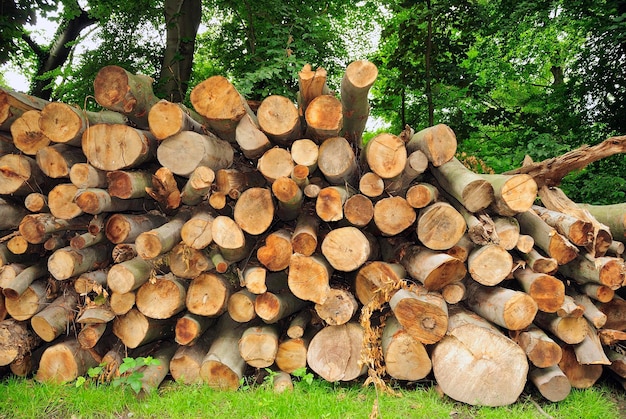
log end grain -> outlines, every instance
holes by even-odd
[[[384,235],[391,236],[396,235],[406,230],[413,225],[417,217],[416,210],[402,197],[396,196],[380,199],[374,206],[374,211],[373,220],[376,226]]]
[[[421,210],[417,222],[416,230],[419,240],[427,247],[433,250],[446,250],[457,244],[467,229],[467,225],[462,215],[453,207],[449,203],[437,202]]]
[[[404,141],[394,134],[382,133],[371,139],[365,148],[367,164],[372,171],[384,179],[388,179],[393,178],[401,174],[405,168],[407,161],[407,151]]]
[[[329,232],[323,240],[321,246],[322,253],[333,268],[340,271],[347,272],[353,271],[359,268],[367,261],[371,254],[372,250],[370,242],[365,234],[355,227],[340,227]]]
[[[249,188],[242,193],[235,205],[233,216],[234,220],[241,229],[251,235],[259,235],[266,231],[273,222],[275,210],[272,195],[270,190],[265,188]]]

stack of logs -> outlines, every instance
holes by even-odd
[[[346,68],[338,96],[328,90],[325,70],[305,66],[299,73],[298,102],[273,94],[254,107],[222,76],[211,77],[191,90],[192,109],[154,97],[151,79],[114,66],[103,67],[94,81],[95,98],[103,111],[93,112],[8,91],[0,91],[0,291],[0,368],[22,377],[33,373],[38,381],[69,382],[103,362],[105,379],[114,377],[123,356],[153,356],[161,365],[144,367],[144,390],[158,386],[168,374],[181,383],[203,382],[215,388],[236,389],[251,370],[269,368],[280,372],[275,381],[289,387],[291,373],[305,366],[327,381],[352,381],[368,373],[368,381],[384,387],[384,377],[410,382],[433,378],[445,394],[464,403],[495,406],[515,403],[528,381],[549,401],[563,400],[573,388],[591,387],[606,369],[625,383],[626,300],[619,296],[625,283],[624,249],[626,204],[610,206],[579,205],[569,200],[556,185],[566,173],[605,156],[626,151],[626,137],[616,137],[541,163],[528,162],[507,174],[479,174],[458,159],[454,131],[442,123],[416,132],[408,126],[401,134],[381,133],[363,145],[362,136],[369,112],[367,95],[378,74],[374,64],[356,60]]]

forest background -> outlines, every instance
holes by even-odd
[[[406,124],[417,130],[439,123],[448,124],[456,133],[460,151],[476,164],[473,170],[501,172],[521,166],[525,154],[537,162],[586,144],[596,144],[612,135],[626,135],[626,0],[555,0],[551,1],[487,0],[410,1],[382,0],[298,2],[290,0],[0,0],[0,85],[13,89],[9,72],[18,72],[30,83],[26,93],[42,98],[76,104],[93,111],[99,108],[93,97],[93,81],[100,68],[111,64],[154,77],[156,96],[189,105],[189,94],[193,86],[213,75],[225,75],[248,100],[260,100],[274,93],[295,99],[298,73],[306,63],[327,69],[329,87],[337,92],[345,68],[352,60],[367,59],[378,65],[379,76],[370,93],[371,113],[370,136],[375,130],[399,133]],[[564,178],[562,188],[573,201],[600,204],[624,202],[626,195],[626,155],[620,154],[599,161]],[[42,22],[53,31],[41,32]]]

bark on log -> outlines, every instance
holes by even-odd
[[[159,387],[169,373],[169,366],[172,358],[178,347],[178,346],[175,342],[167,341],[162,341],[154,345],[150,350],[149,354],[154,360],[158,361],[158,364],[152,364],[143,366],[137,369],[138,373],[142,374],[141,380],[141,391],[144,393],[149,393],[153,390]]]
[[[2,88],[0,91],[0,130],[5,131],[9,131],[11,124],[26,111],[33,110],[41,110],[51,102],[36,97]]]
[[[527,266],[535,272],[539,273],[550,274],[554,274],[558,269],[558,263],[556,259],[549,257],[544,256],[540,253],[533,247],[533,249],[526,253],[521,254],[522,258],[527,264]]]
[[[216,323],[216,319],[214,317],[202,316],[188,312],[177,320],[175,328],[175,341],[180,345],[194,346],[195,345],[202,342],[210,333],[204,334],[208,329]]]
[[[72,166],[77,163],[82,163],[86,162],[86,158],[80,149],[63,144],[55,144],[49,146],[43,147],[38,150],[35,156],[36,162],[46,176],[56,179],[59,178],[69,178],[70,171]]]
[[[571,393],[571,385],[568,378],[558,366],[554,365],[549,367],[532,369],[529,373],[529,379],[539,391],[543,397],[552,402],[558,402],[564,400]]]
[[[105,233],[108,240],[113,244],[126,243],[134,243],[136,239],[140,234],[159,227],[166,223],[166,218],[159,214],[154,213],[138,214],[124,214],[118,213],[110,216],[107,220],[105,227]]]
[[[591,259],[584,256],[578,256],[577,258],[559,267],[559,272],[567,277],[572,279],[579,284],[592,283],[604,285],[614,290],[616,290],[622,286],[626,277],[626,266],[623,259],[605,256]]]
[[[611,362],[606,355],[596,329],[591,322],[587,321],[587,325],[589,330],[583,341],[573,346],[577,361],[581,364],[586,365],[611,365]]]
[[[190,218],[191,214],[189,211],[179,211],[170,221],[156,228],[139,234],[136,239],[135,242],[138,255],[144,259],[153,259],[160,255],[165,253],[172,249],[177,244],[181,241],[181,229],[185,222]]]
[[[116,293],[123,294],[136,290],[149,279],[152,271],[152,265],[147,262],[141,257],[137,256],[138,257],[113,265],[109,270],[107,276],[107,284],[110,290]]]
[[[176,277],[172,273],[155,277],[153,281],[146,282],[137,289],[135,303],[138,310],[144,315],[153,319],[168,319],[181,312],[185,309],[185,302],[188,285],[188,283]]]
[[[515,248],[519,240],[520,231],[518,220],[512,217],[494,216],[496,217],[492,217],[493,223],[495,227],[495,232],[498,238],[498,244],[506,250],[511,250]]]
[[[152,174],[146,171],[137,170],[135,171],[111,171],[107,173],[107,190],[112,197],[123,199],[144,198],[148,196],[146,188],[152,186]]]
[[[28,320],[47,306],[53,296],[49,296],[47,292],[47,281],[40,279],[31,283],[27,290],[22,293],[18,298],[14,299],[7,298],[4,301],[6,312],[14,319],[20,321]]]
[[[605,205],[578,204],[578,206],[584,210],[586,210],[599,222],[609,227],[609,229],[614,239],[626,243],[626,206],[623,202],[619,204]]]
[[[75,315],[75,308],[78,303],[78,295],[72,292],[68,292],[58,297],[46,307],[33,316],[30,320],[32,329],[46,342],[50,342],[63,334],[73,322]]]
[[[455,134],[451,128],[444,124],[439,124],[434,126],[426,128],[414,134],[406,145],[407,151],[411,153],[417,150],[422,151],[427,157],[434,167],[439,167],[453,158],[457,149],[457,142]]]
[[[362,143],[362,137],[369,114],[370,107],[368,100],[368,94],[370,89],[376,80],[378,73],[376,65],[371,62],[364,60],[352,61],[347,67],[340,84],[340,93],[343,112],[343,136],[350,142],[360,147]]]
[[[579,219],[570,215],[551,210],[537,205],[533,205],[532,208],[547,224],[556,229],[558,233],[563,235],[571,241],[574,245],[581,246],[585,246],[593,240],[593,224],[587,221]]]
[[[502,406],[514,403],[519,397],[525,386],[528,370],[528,361],[523,350],[484,319],[459,307],[455,307],[450,314],[447,334],[435,347],[431,355],[434,376],[443,392],[451,398],[471,405]]]
[[[107,186],[106,171],[98,169],[88,163],[75,163],[70,169],[69,177],[72,184],[74,184],[77,188],[81,189],[93,187],[96,188],[103,188]]]
[[[431,170],[431,172],[443,189],[452,196],[470,212],[473,213],[486,209],[494,202],[494,188],[490,183],[479,175],[466,168],[458,159],[452,158],[447,162]]]
[[[58,280],[65,280],[89,271],[102,268],[111,262],[110,247],[106,244],[100,244],[78,250],[67,247],[56,250],[48,259],[48,270],[53,277]]]
[[[284,318],[304,308],[308,303],[304,300],[299,298],[287,289],[281,292],[266,292],[258,296],[255,300],[255,311],[260,318],[266,323],[270,324],[275,323]]]
[[[449,284],[457,282],[464,278],[467,272],[464,262],[445,253],[414,245],[402,247],[398,260],[403,265],[407,272],[413,279],[419,281],[428,291],[436,291],[440,290]]]
[[[553,228],[548,225],[541,217],[532,210],[515,215],[520,224],[520,230],[522,234],[528,234],[532,236],[535,241],[535,245],[542,250],[549,256],[555,259],[559,265],[563,265],[575,259],[579,252],[578,248],[561,235]]]
[[[197,166],[190,175],[188,180],[183,187],[181,191],[181,200],[184,205],[197,205],[206,200],[209,194],[215,178],[215,172],[210,168],[206,166]]]
[[[350,381],[357,378],[366,372],[366,366],[360,364],[360,359],[364,334],[364,329],[358,324],[352,322],[337,326],[328,326],[319,331],[312,339],[309,345],[307,353],[307,363],[313,371],[329,382]],[[333,347],[332,352],[327,349]]]
[[[172,338],[174,335],[174,330],[177,318],[173,317],[168,319],[152,319],[144,315],[137,308],[133,308],[125,314],[116,317],[113,323],[113,332],[128,348],[137,348],[142,345],[159,340]]]
[[[127,125],[117,124],[97,124],[88,127],[82,135],[82,149],[89,163],[97,169],[110,171],[136,167],[146,162],[153,160],[156,155],[157,143],[153,135],[148,131],[133,128]]]
[[[183,131],[192,131],[201,134],[206,134],[207,131],[205,127],[206,121],[198,114],[179,103],[174,103],[164,99],[161,99],[152,106],[148,113],[148,123],[150,130],[154,135],[157,140],[162,140],[175,135]]]
[[[235,132],[235,140],[244,156],[249,159],[254,160],[259,158],[266,151],[270,149],[273,145],[267,137],[267,135],[259,128],[257,119],[248,114],[245,114],[238,123]]]
[[[15,274],[11,274],[10,265],[7,265],[0,269],[0,288],[5,297],[12,299],[16,299],[27,290],[31,283],[38,279],[43,277],[48,273],[46,261],[40,261],[28,266],[24,266],[20,271]]]
[[[424,345],[420,342],[409,335],[403,328],[394,316],[390,316],[386,321],[381,340],[381,348],[384,359],[386,372],[392,377],[399,380],[417,381],[423,379],[431,372],[432,364],[429,356]]]
[[[61,384],[73,381],[78,377],[86,374],[89,368],[97,366],[99,362],[94,358],[89,350],[81,348],[77,340],[72,338],[68,338],[60,342],[46,348],[41,357],[35,378],[38,382]]]
[[[554,313],[561,307],[564,301],[565,293],[565,286],[563,282],[551,275],[535,272],[529,268],[520,268],[513,271],[514,278],[520,283],[523,290],[536,302],[538,309],[545,312]]]
[[[36,244],[44,243],[47,240],[55,233],[73,230],[86,230],[88,226],[91,217],[87,216],[77,217],[69,220],[58,218],[51,214],[47,213],[40,213],[38,214],[30,214],[25,216],[20,223],[19,228],[20,233],[29,243]]]
[[[170,372],[173,378],[177,383],[188,384],[202,384],[202,379],[200,376],[200,370],[202,362],[210,347],[212,340],[205,338],[203,334],[202,338],[192,345],[186,346],[179,346],[172,358],[169,365]]]
[[[546,368],[557,365],[561,359],[562,355],[561,347],[541,329],[532,324],[527,330],[511,332],[511,337],[525,352],[530,362],[537,368]]]
[[[390,299],[389,304],[396,318],[410,336],[424,344],[432,344],[441,340],[445,334],[448,326],[448,310],[447,305],[440,294],[433,293],[429,292],[422,288],[419,293],[402,289],[398,290]]]
[[[234,151],[231,145],[227,142],[211,134],[205,135],[190,131],[184,131],[160,142],[156,151],[156,155],[158,160],[161,165],[169,169],[175,174],[188,178],[198,166],[204,166],[208,167],[214,171],[230,167],[233,163],[234,155]]]
[[[492,208],[498,215],[505,216],[512,216],[518,213],[528,211],[532,206],[537,196],[538,188],[534,180],[531,176],[523,174],[513,175],[491,174],[480,174],[480,177],[486,180],[492,185],[494,192],[494,199],[492,204]]]
[[[304,114],[307,125],[306,136],[319,143],[328,138],[339,136],[343,128],[343,114],[341,101],[335,97],[327,94],[323,94],[312,99],[305,108]]]

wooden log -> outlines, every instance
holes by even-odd
[[[423,379],[431,372],[432,366],[430,358],[423,344],[409,335],[394,316],[390,316],[386,321],[383,331],[381,342],[381,347],[384,359],[386,372],[392,377],[399,380],[415,381]]]
[[[495,232],[497,235],[499,240],[497,244],[507,250],[511,250],[515,248],[518,242],[520,233],[519,230],[519,224],[516,218],[510,217],[497,216],[492,218],[495,228]]]
[[[360,176],[359,181],[359,191],[365,196],[371,198],[376,198],[381,196],[385,190],[385,183],[383,179],[377,174],[373,172],[369,171]]]
[[[286,332],[288,337],[294,339],[303,337],[307,330],[311,330],[309,326],[312,319],[312,314],[310,310],[302,310],[292,318],[290,322]]]
[[[307,126],[306,136],[319,143],[328,138],[339,136],[343,128],[343,114],[341,101],[335,97],[327,94],[322,94],[312,99],[306,107],[304,114]]]
[[[398,196],[394,196],[381,199],[374,204],[374,211],[373,220],[375,225],[383,236],[392,236],[397,235],[406,230],[414,224],[417,217],[415,209],[409,205],[405,198]],[[426,220],[421,221],[426,223]],[[419,215],[421,219],[422,214]]]
[[[563,305],[565,294],[565,286],[562,281],[551,275],[535,272],[529,268],[519,268],[513,271],[514,278],[520,283],[523,290],[536,302],[538,309],[545,312],[554,313]]]
[[[204,126],[206,122],[201,116],[179,103],[174,103],[164,99],[161,99],[150,108],[148,114],[148,123],[150,130],[154,135],[157,140],[162,140],[175,135],[183,131],[192,131],[203,135],[207,132]]]
[[[233,213],[233,218],[240,229],[251,235],[258,235],[264,233],[270,226],[274,220],[275,210],[271,190],[264,188],[255,187],[247,189],[243,192],[237,201]]]
[[[343,209],[344,217],[347,222],[356,227],[365,227],[373,220],[374,214],[374,206],[371,199],[362,194],[354,194],[345,201]]]
[[[207,198],[215,179],[215,172],[210,168],[206,166],[197,166],[190,175],[188,180],[183,187],[181,191],[181,200],[184,205],[197,205]]]
[[[317,163],[319,169],[322,173],[327,181],[332,185],[338,185],[351,184],[355,182],[358,173],[358,168],[355,154],[349,142],[344,137],[335,137],[325,138],[319,147]]]
[[[522,258],[526,262],[528,267],[534,271],[538,273],[550,274],[554,274],[558,269],[558,263],[555,258],[547,257],[543,255],[538,251],[534,248],[528,252],[521,254]]]
[[[41,345],[42,339],[33,330],[29,328],[27,322],[22,322],[11,318],[0,321],[0,366],[6,366],[17,360],[18,362],[22,360],[38,347]]]
[[[441,340],[445,334],[448,326],[448,309],[446,304],[440,294],[428,292],[422,288],[415,292],[402,289],[398,290],[391,298],[389,304],[396,318],[410,336],[424,344],[432,344]]]
[[[35,157],[37,164],[45,175],[51,178],[69,178],[70,171],[72,166],[77,163],[86,163],[86,158],[80,149],[63,144],[55,144],[40,148],[36,153]]]
[[[578,256],[577,258],[559,267],[559,272],[571,279],[580,284],[593,283],[603,285],[615,290],[621,287],[626,277],[626,266],[623,259],[605,256],[590,259],[583,256]]]
[[[626,330],[626,301],[618,295],[615,295],[611,300],[598,305],[598,308],[607,316],[607,320],[604,326],[605,329]]]
[[[469,255],[467,260],[468,272],[474,281],[486,286],[493,286],[500,283],[509,276],[513,269],[513,260],[511,254],[501,247],[494,244],[487,244],[473,249]]]
[[[354,271],[360,267],[368,260],[374,259],[378,254],[378,245],[375,239],[371,234],[363,232],[355,227],[349,226],[347,227],[341,227],[331,230],[324,238],[321,244],[321,252],[331,266],[336,270],[346,272]]]
[[[117,316],[125,315],[127,313],[135,306],[136,292],[132,290],[131,292],[123,293],[111,292],[111,295],[109,297],[109,303],[112,310],[115,314]]]
[[[443,252],[458,259],[464,262],[468,259],[470,253],[475,247],[475,245],[470,238],[468,234],[464,234],[461,238],[455,245],[448,249]]]
[[[301,124],[298,110],[293,102],[285,96],[277,95],[268,95],[261,103],[256,113],[260,129],[266,134],[273,143],[286,147],[301,136]]]
[[[108,307],[104,306],[89,306],[80,312],[76,317],[76,322],[82,324],[102,324],[107,323],[114,319],[115,315]]]
[[[285,269],[289,266],[291,256],[293,253],[291,242],[291,232],[285,229],[280,229],[272,232],[266,237],[263,245],[259,247],[256,254],[258,261],[270,271],[281,271]]]
[[[244,331],[249,326],[235,322],[227,315],[222,315],[215,327],[215,337],[208,351],[202,361],[200,369],[200,376],[204,382],[211,388],[219,390],[236,390],[240,385],[240,381],[243,376],[245,370],[246,364],[238,349],[238,343]]]
[[[266,323],[269,324],[275,323],[284,318],[303,309],[307,305],[307,301],[299,298],[287,289],[281,292],[271,292],[269,291],[259,295],[255,300],[255,311],[260,318]]]
[[[292,293],[298,298],[320,304],[324,303],[330,291],[329,281],[334,270],[325,258],[318,254],[314,254],[310,256],[306,256],[295,253],[290,258],[288,277],[288,286]]]
[[[302,138],[296,140],[292,143],[290,148],[292,160],[296,166],[299,165],[304,166],[308,168],[309,173],[313,173],[318,167],[319,147],[315,142],[309,139]]]
[[[250,241],[247,241],[244,232],[235,221],[231,217],[219,215],[214,219],[211,228],[211,232],[214,242],[218,247],[219,251],[225,259],[234,262],[241,260],[248,256],[250,252]]]
[[[548,225],[541,217],[531,210],[515,215],[520,224],[520,229],[521,233],[531,235],[535,241],[535,245],[542,250],[549,256],[555,259],[559,265],[563,265],[575,259],[579,252],[578,248],[553,228]]]
[[[587,321],[582,317],[561,317],[553,313],[547,313],[538,311],[534,321],[536,325],[549,332],[564,342],[570,344],[576,344],[582,342],[588,333]]]
[[[191,345],[180,345],[170,361],[169,368],[172,377],[176,382],[188,385],[193,384],[202,384],[202,379],[200,376],[200,370],[203,359],[207,353],[212,342],[211,338],[204,338],[205,334],[197,342]]]
[[[349,322],[357,312],[359,306],[354,296],[349,290],[333,288],[329,293],[324,303],[315,305],[315,310],[319,317],[328,325],[341,325]]]
[[[121,294],[136,290],[149,279],[152,271],[152,266],[138,255],[137,257],[114,265],[109,269],[107,276],[107,284],[111,291]]]
[[[626,356],[622,353],[620,353],[610,348],[608,348],[606,352],[609,359],[610,359],[611,363],[608,368],[622,378],[626,378]]]
[[[72,292],[68,292],[58,297],[42,310],[35,314],[30,320],[31,327],[45,342],[50,342],[65,333],[68,328],[75,318],[75,308],[78,302],[78,295]]]
[[[606,225],[609,229],[614,239],[622,242],[626,242],[626,205],[617,203],[619,204],[606,205],[576,204],[582,209],[587,211],[600,223]]]
[[[85,213],[95,215],[107,212],[141,211],[146,209],[146,200],[141,198],[129,199],[122,199],[110,195],[108,191],[104,189],[94,188],[88,188],[81,190],[77,190],[74,199],[74,203]]]
[[[467,273],[465,265],[461,260],[442,252],[415,245],[403,246],[398,259],[412,279],[420,282],[428,291],[434,291],[443,289],[446,285],[457,282],[464,278]]]
[[[391,179],[401,175],[406,166],[407,160],[407,149],[404,142],[401,138],[395,135],[387,133],[382,133],[371,139],[363,149],[363,155],[368,168],[383,179]]]
[[[107,173],[107,190],[112,197],[123,199],[143,198],[147,197],[146,188],[152,186],[152,174],[148,172],[140,170],[130,171],[124,171],[118,170],[116,171],[111,171]]]
[[[242,289],[232,294],[229,298],[227,306],[227,310],[230,317],[235,321],[239,323],[246,323],[252,321],[257,315],[254,306],[257,294],[253,293],[246,289]]]
[[[24,216],[25,216],[29,213],[22,206],[16,203],[13,203],[2,198],[0,198],[0,230],[12,230],[17,229]]]
[[[529,380],[532,382],[543,397],[552,402],[558,402],[567,398],[571,391],[571,385],[567,377],[557,365],[553,365],[545,368],[534,368],[529,373]]]
[[[195,169],[200,166],[204,166],[208,167],[214,171],[230,167],[233,163],[234,151],[231,145],[227,142],[211,134],[201,134],[191,131],[184,131],[160,142],[157,151],[157,159],[161,165],[168,168],[175,174],[188,178]]]
[[[307,366],[307,353],[312,335],[310,333],[305,337],[284,339],[278,346],[275,361],[277,367],[282,371],[290,373]]]
[[[98,361],[94,358],[89,350],[81,348],[77,340],[72,338],[68,338],[60,342],[46,348],[41,357],[35,378],[38,382],[62,384],[73,381],[78,377],[86,374],[89,369],[98,365]]]
[[[254,160],[259,158],[266,151],[270,149],[273,145],[270,141],[265,133],[259,127],[257,119],[252,115],[245,113],[237,125],[235,132],[235,140],[244,156],[249,159]]]
[[[611,255],[617,257],[621,257],[623,258],[626,251],[626,245],[620,241],[614,240],[611,243],[611,244],[607,250],[607,255]]]
[[[176,277],[171,273],[169,274],[156,276],[152,281],[148,281],[141,285],[137,290],[135,303],[138,310],[144,315],[153,319],[168,319],[181,312],[185,309],[185,302],[188,283]]]
[[[165,253],[172,249],[177,244],[181,241],[181,229],[185,222],[189,219],[191,215],[190,211],[179,211],[174,217],[164,224],[151,230],[139,234],[135,241],[138,255],[145,259],[153,259],[160,255]]]
[[[324,68],[320,67],[314,70],[312,69],[310,64],[306,63],[298,73],[298,84],[299,88],[298,95],[298,102],[302,117],[308,105],[314,98],[323,94],[327,94],[328,87],[326,84],[327,76],[327,72]]]
[[[479,175],[469,170],[457,158],[454,158],[430,171],[444,190],[451,195],[471,213],[483,210],[489,207],[494,200],[494,191],[493,186]]]
[[[279,329],[274,325],[249,326],[243,333],[239,342],[238,346],[240,354],[247,364],[256,368],[266,368],[274,364],[278,347]]]
[[[523,349],[527,356],[529,361],[537,368],[548,368],[557,365],[561,359],[562,355],[561,347],[541,329],[533,324],[525,330],[513,331],[510,334],[512,339]]]
[[[72,219],[84,214],[84,211],[76,204],[75,199],[76,194],[79,192],[78,188],[74,185],[70,183],[61,183],[52,188],[48,194],[48,202],[50,211],[53,216],[64,219]]]
[[[578,317],[576,318],[583,317],[584,307],[576,303],[573,298],[569,295],[564,295],[564,301],[562,305],[556,312],[559,317]]]
[[[368,94],[378,75],[378,69],[374,63],[364,60],[358,60],[350,63],[347,67],[341,81],[340,91],[341,101],[343,112],[343,134],[348,141],[359,146],[362,144],[362,136],[369,114],[370,109],[368,99]]]
[[[295,165],[292,159],[291,154],[288,150],[279,147],[275,147],[266,151],[257,161],[257,169],[270,185],[277,179],[281,177],[290,177]]]
[[[424,129],[414,134],[406,145],[406,148],[409,153],[419,150],[425,154],[434,167],[439,167],[453,158],[456,152],[457,146],[457,142],[455,134],[451,128],[444,124],[439,124]]]
[[[466,231],[467,225],[462,215],[450,204],[443,202],[435,202],[419,211],[416,224],[416,230],[418,238],[425,246],[433,250],[445,250],[450,248],[458,242]]]
[[[299,215],[293,232],[291,236],[291,243],[294,253],[299,253],[305,256],[311,256],[317,248],[318,241],[319,219],[302,211]]]
[[[529,235],[524,234],[520,234],[518,240],[518,241],[514,249],[523,254],[526,254],[530,252],[534,247],[534,239]]]
[[[7,154],[0,156],[0,194],[5,195],[9,195],[24,196],[34,192],[40,192],[40,188],[44,182],[44,175],[34,159],[28,156],[15,154]]]
[[[12,299],[16,299],[27,290],[31,283],[38,279],[44,277],[48,272],[45,259],[44,261],[38,261],[32,265],[23,267],[20,271],[13,274],[10,269],[11,265],[5,265],[0,271],[0,288],[5,297]]]
[[[14,146],[26,155],[34,156],[38,150],[49,145],[51,141],[48,137],[43,134],[40,128],[39,123],[41,116],[41,111],[37,110],[28,110],[12,122],[10,129]]]
[[[148,394],[153,390],[157,389],[169,373],[169,366],[172,358],[178,347],[178,346],[175,342],[167,341],[162,341],[153,345],[147,355],[151,356],[154,360],[159,362],[156,364],[150,364],[142,366],[135,371],[142,375],[140,379],[141,385],[141,392]]]
[[[125,314],[116,317],[113,323],[113,332],[128,348],[137,348],[142,345],[159,340],[172,338],[174,335],[174,330],[177,319],[176,317],[165,319],[153,319],[142,314],[137,308],[133,308]]]
[[[487,320],[493,323],[510,330],[522,330],[529,326],[533,321],[538,310],[538,305],[529,295],[523,292],[497,286],[489,287],[484,286],[476,282],[469,281],[466,283],[467,291],[467,295],[465,302],[470,309]]]
[[[408,154],[404,169],[401,174],[385,182],[386,183],[385,188],[390,194],[405,196],[405,198],[409,198],[408,190],[413,182],[419,178],[428,168],[428,160],[425,154],[420,149]]]
[[[457,306],[451,309],[447,334],[435,347],[431,355],[434,376],[443,392],[455,400],[473,405],[502,406],[514,403],[519,397],[525,386],[528,370],[528,361],[523,350],[484,319]],[[493,373],[500,370],[498,374]]]
[[[456,304],[462,301],[466,298],[466,288],[463,282],[459,281],[445,285],[440,291],[443,297],[447,304]]]
[[[50,102],[40,98],[13,91],[9,89],[2,88],[0,91],[0,130],[5,131],[9,131],[11,124],[26,111],[33,110],[41,110]]]
[[[585,294],[581,294],[574,291],[570,290],[570,293],[575,303],[584,308],[583,316],[589,321],[591,325],[597,329],[602,328],[605,324],[607,320],[607,316],[602,312],[598,308],[593,302],[589,296]]]
[[[579,389],[584,389],[592,387],[602,375],[603,369],[602,365],[586,365],[578,362],[573,348],[571,345],[562,345],[562,349],[563,355],[558,365],[567,377],[572,387]]]
[[[364,333],[363,329],[358,323],[350,322],[345,324],[336,326],[328,326],[319,331],[311,340],[307,353],[307,363],[312,370],[328,382],[349,381],[353,380],[366,373],[366,366],[359,363]],[[327,349],[333,347],[332,352]]]
[[[110,171],[137,167],[143,163],[152,161],[156,155],[157,143],[155,138],[150,132],[134,128],[127,125],[117,124],[97,124],[88,127],[82,135],[82,149],[90,164],[98,169]]]
[[[556,229],[558,233],[563,235],[574,244],[578,246],[586,246],[593,238],[593,224],[587,221],[579,219],[570,215],[551,210],[537,205],[533,205],[532,208],[547,224]]]
[[[320,190],[315,202],[315,212],[320,219],[327,222],[339,221],[344,218],[343,207],[350,194],[347,188],[343,186],[336,185],[325,187]]]
[[[177,320],[175,328],[175,341],[180,345],[192,346],[201,343],[203,336],[208,329],[216,323],[216,319],[213,317],[203,316],[187,312]]]
[[[615,330],[603,328],[598,330],[598,335],[603,345],[608,346],[614,345],[622,341],[626,341],[626,331]]]
[[[187,310],[191,313],[199,315],[217,317],[226,312],[229,298],[235,291],[234,285],[230,283],[227,278],[220,274],[210,272],[206,272],[199,275],[191,281],[187,290],[186,301]]]
[[[591,298],[602,303],[608,302],[612,300],[616,292],[609,287],[602,285],[590,283],[585,283],[581,288],[583,292]]]
[[[20,233],[29,243],[36,244],[44,243],[48,239],[55,233],[74,230],[86,230],[91,217],[85,216],[77,217],[73,219],[64,219],[58,218],[49,213],[41,213],[37,214],[29,214],[25,216],[20,223],[19,228]]]
[[[611,362],[605,353],[601,342],[598,336],[596,328],[587,320],[587,324],[589,331],[583,341],[577,344],[573,345],[574,352],[579,363],[585,365],[611,365]]]
[[[122,114],[108,110],[104,110],[97,112],[88,111],[66,103],[60,102],[50,102],[42,109],[39,124],[42,133],[54,143],[65,144],[73,146],[80,147],[82,134],[89,125],[93,125],[101,123],[118,124],[128,124],[128,118]]]
[[[193,279],[202,273],[210,270],[216,268],[210,257],[209,253],[203,250],[198,250],[187,246],[183,243],[180,243],[173,248],[168,254],[168,263],[171,273],[180,278]]]
[[[105,244],[99,244],[78,250],[68,246],[57,250],[48,258],[48,270],[53,277],[58,280],[65,280],[89,271],[95,269],[99,269],[109,264],[111,259],[109,246]]]
[[[4,300],[5,311],[14,319],[20,321],[28,320],[47,306],[53,296],[49,296],[47,292],[47,281],[40,279],[30,284],[27,290],[22,293],[18,298],[14,299],[8,298]]]
[[[142,129],[148,129],[149,125],[148,121],[149,111],[159,100],[154,94],[152,88],[153,79],[145,75],[139,74],[133,74],[118,66],[110,65],[100,69],[94,81],[94,90],[96,101],[104,108],[124,114],[137,126]]]
[[[93,187],[96,188],[102,188],[107,186],[106,171],[98,169],[88,163],[75,163],[70,169],[69,177],[72,184],[74,184],[77,188],[81,189]]]
[[[223,76],[216,75],[208,78],[194,87],[191,92],[190,99],[194,109],[208,120],[209,129],[214,132],[221,138],[229,142],[235,142],[235,132],[239,121],[247,114],[252,114],[252,112],[244,99],[232,84]]]
[[[493,211],[502,216],[513,216],[518,213],[527,211],[531,208],[537,197],[538,188],[536,183],[531,176],[523,174],[515,175],[493,174],[480,174],[480,177],[486,180],[492,185],[494,192],[494,199],[491,206]]]
[[[24,199],[24,207],[32,213],[49,212],[47,201],[47,197],[45,194],[34,192],[27,195]]]
[[[74,282],[74,289],[79,295],[83,296],[93,292],[100,294],[99,291],[106,287],[109,268],[107,268],[89,271],[78,276]]]
[[[117,213],[111,215],[107,220],[105,227],[105,234],[108,240],[113,244],[126,243],[134,243],[136,239],[140,234],[159,227],[166,223],[166,218],[159,214],[154,213],[136,214],[125,214]]]
[[[389,263],[381,261],[374,261],[364,265],[358,270],[354,279],[356,296],[363,306],[369,304],[379,298],[379,294],[384,290],[387,290],[390,286],[394,289],[398,289],[402,281],[406,274],[404,267],[397,263]],[[387,300],[388,296],[383,296]]]

